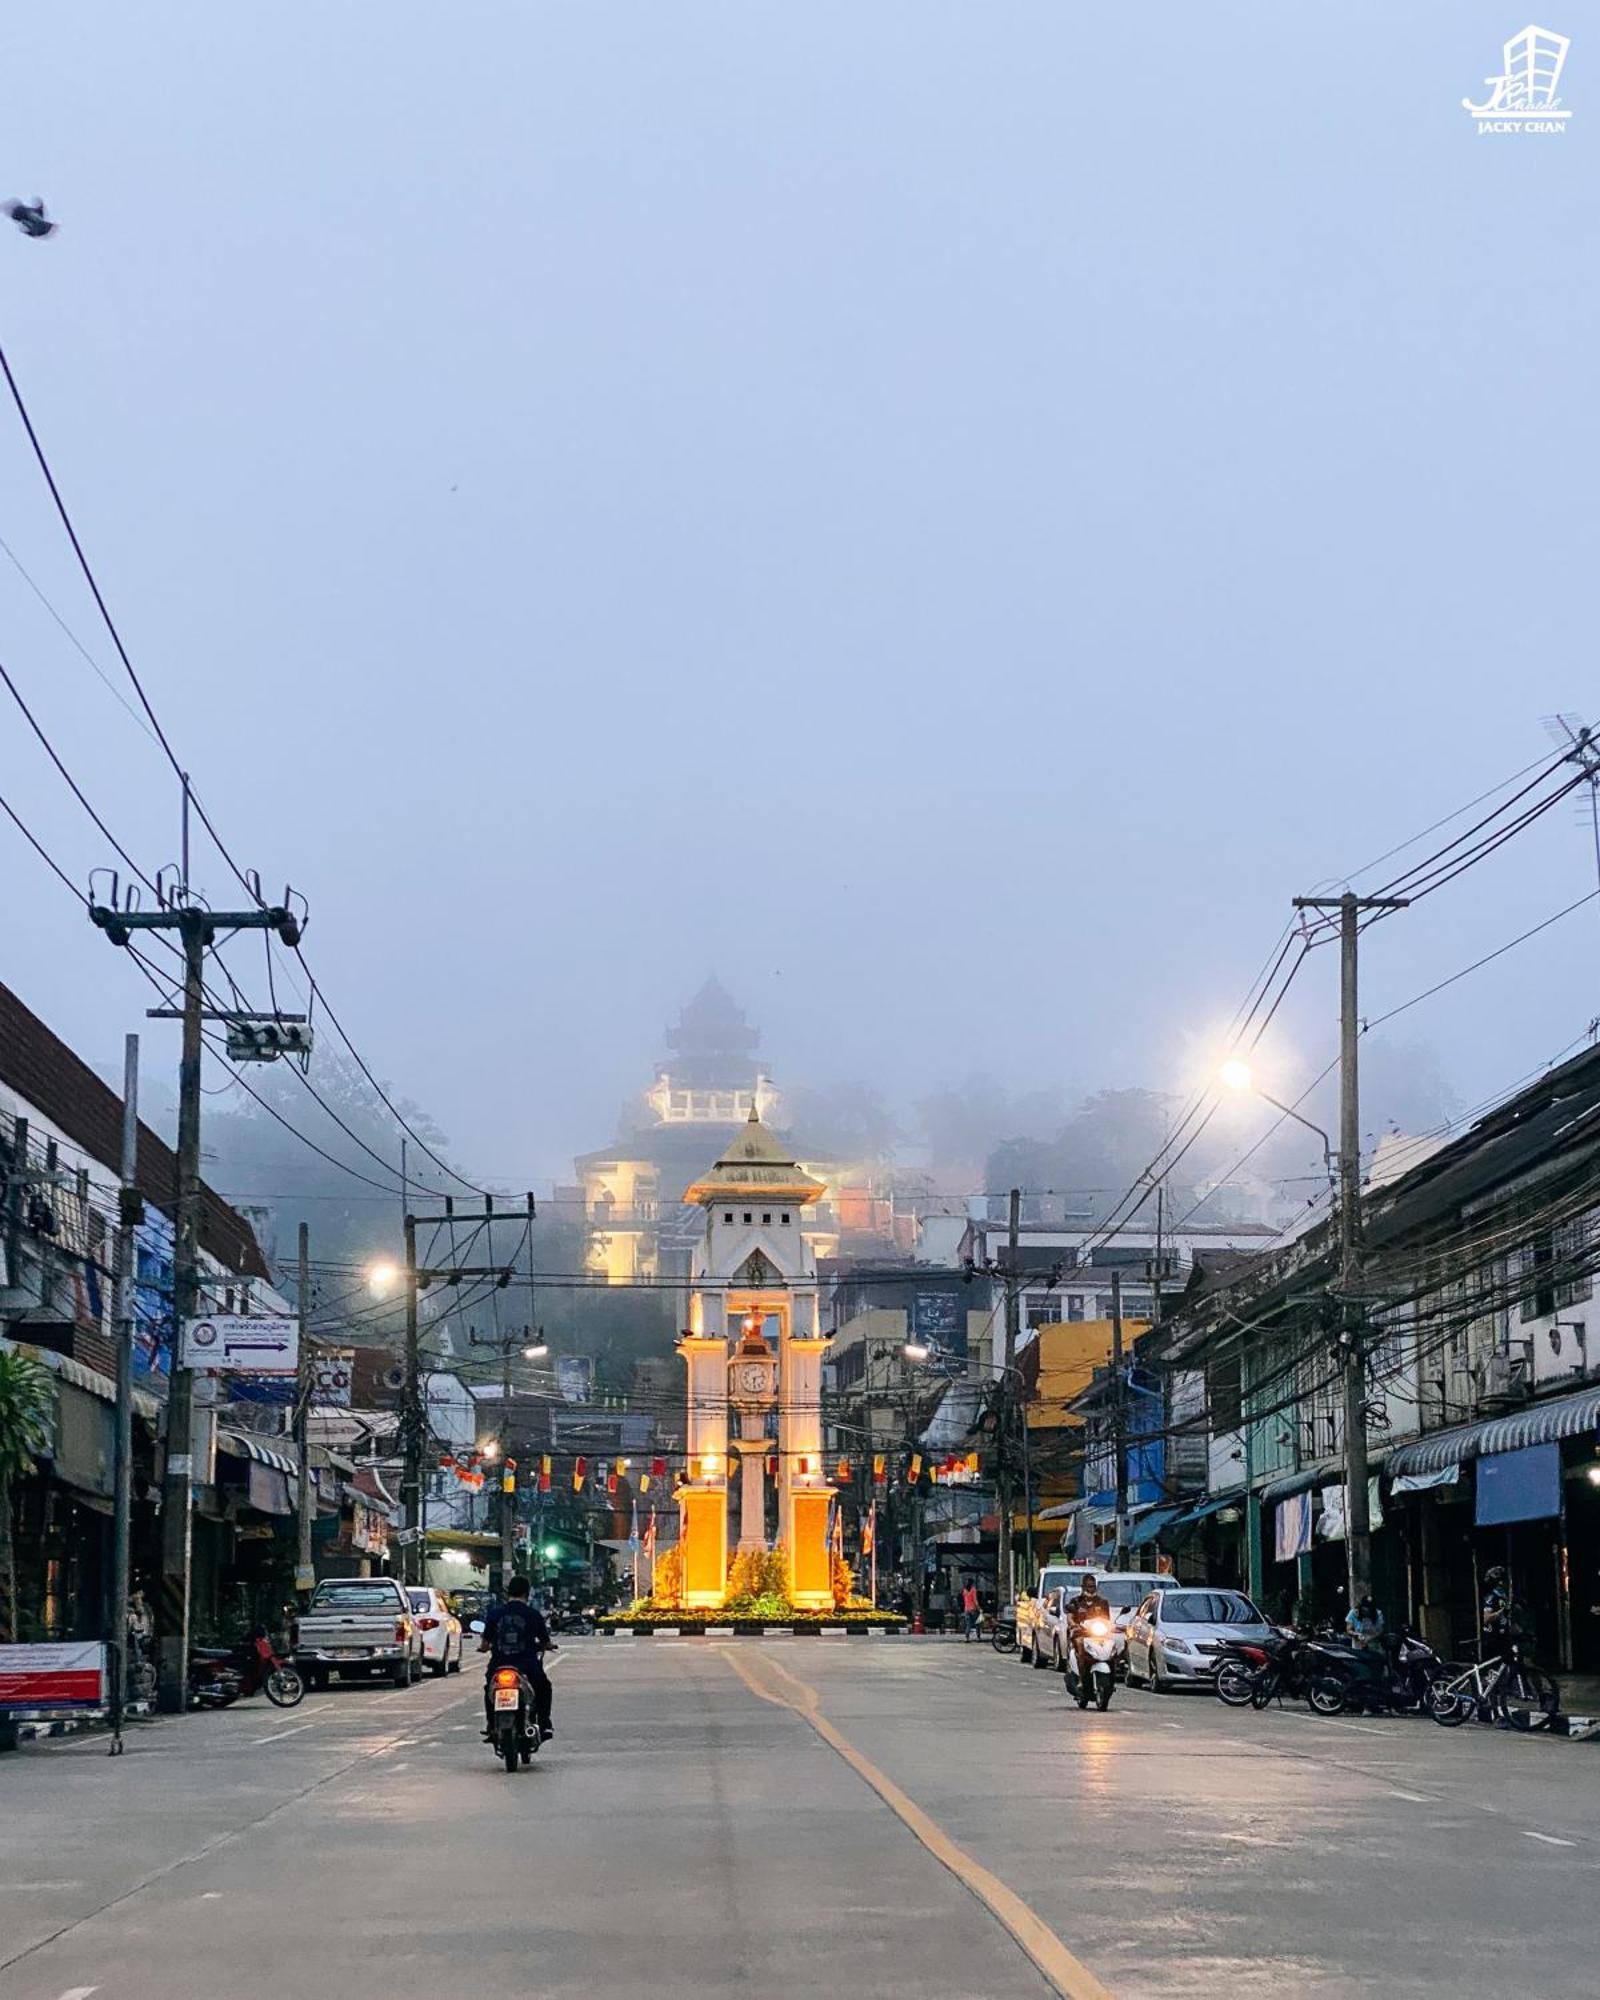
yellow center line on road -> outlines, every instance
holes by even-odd
[[[956,1844],[935,1821],[843,1735],[821,1711],[819,1693],[765,1653],[748,1656],[730,1648],[722,1654],[759,1699],[791,1711],[810,1726],[888,1806],[938,1862],[984,1904],[1064,2000],[1114,2000],[1109,1990],[1014,1891]]]

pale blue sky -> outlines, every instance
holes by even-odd
[[[0,240],[0,326],[149,689],[237,852],[311,897],[310,957],[377,1069],[430,1105],[467,1155],[519,1182],[604,1139],[678,1003],[712,965],[752,1011],[783,1080],[871,1079],[898,1101],[980,1066],[1014,1084],[1174,1082],[1203,1025],[1230,1012],[1300,889],[1349,869],[1539,753],[1548,710],[1595,711],[1595,195],[1600,86],[1588,12],[1550,18],[1574,39],[1560,139],[1481,138],[1462,109],[1524,17],[1477,0],[1377,5],[766,4],[118,6],[82,0],[12,21],[0,103],[0,193],[44,194],[63,224],[53,243]],[[1600,922],[1592,910],[1408,1018],[1468,1102],[1535,1067],[1600,1011]],[[1,650],[120,834],[144,856],[174,852],[176,811],[156,755],[0,559]],[[1593,854],[1564,810],[1492,866],[1373,937],[1367,993],[1377,1012],[1594,885]],[[146,995],[5,827],[2,975],[90,1056],[111,1062]],[[0,529],[83,639],[111,666],[11,423],[0,419]],[[11,718],[0,723],[0,784],[78,874],[100,846]],[[1284,1018],[1284,1067],[1331,1054],[1334,966],[1318,959]]]

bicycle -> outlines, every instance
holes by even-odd
[[[1549,1727],[1559,1708],[1559,1687],[1554,1678],[1522,1658],[1520,1648],[1514,1643],[1508,1653],[1477,1661],[1458,1674],[1436,1681],[1426,1694],[1427,1710],[1442,1727],[1456,1727],[1475,1714],[1485,1722],[1503,1714],[1513,1728],[1528,1730]]]

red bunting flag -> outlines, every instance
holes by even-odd
[[[606,1475],[606,1491],[610,1494],[615,1494],[618,1489],[619,1476],[613,1472]]]
[[[873,1461],[873,1478],[875,1484],[886,1484],[886,1458],[884,1454],[875,1454]]]
[[[779,1460],[776,1454],[769,1454],[766,1460],[766,1472],[768,1477],[775,1480],[778,1475]]]
[[[652,1458],[650,1466],[650,1476],[654,1478],[664,1478],[666,1474],[666,1461],[664,1457],[657,1456]]]
[[[869,1510],[862,1520],[861,1533],[861,1549],[863,1556],[871,1555],[875,1539],[874,1526],[875,1508]]]
[[[920,1454],[913,1453],[910,1458],[908,1468],[908,1477],[913,1484],[920,1479],[923,1466],[923,1460]]]
[[[587,1459],[582,1456],[577,1456],[574,1461],[572,1478],[573,1488],[575,1492],[582,1490],[587,1474]]]

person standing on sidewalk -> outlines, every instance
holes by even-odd
[[[980,1601],[975,1581],[969,1578],[962,1592],[961,1598],[964,1632],[964,1643],[969,1641],[978,1634],[980,1615]]]

